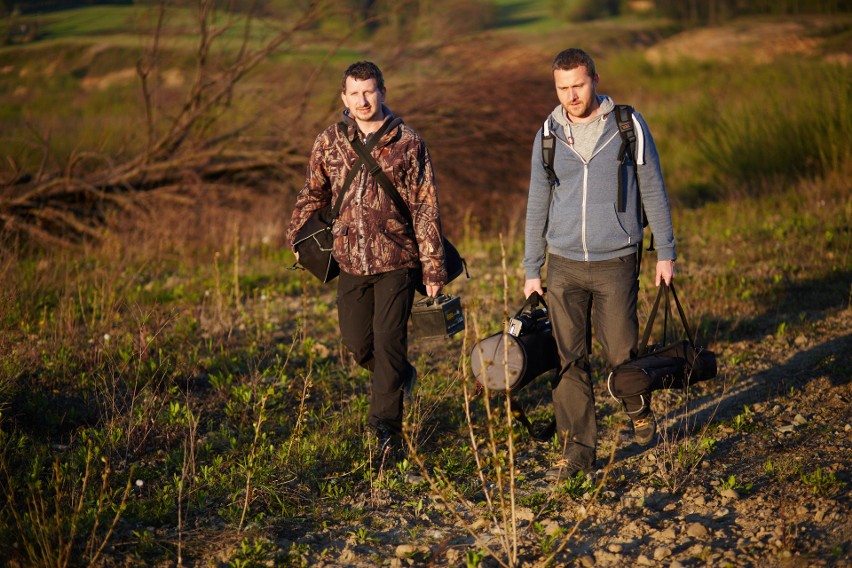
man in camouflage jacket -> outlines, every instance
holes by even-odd
[[[403,397],[413,389],[416,371],[407,359],[407,322],[412,308],[415,285],[422,282],[429,296],[437,296],[447,279],[437,196],[431,160],[425,144],[418,134],[398,120],[384,104],[386,92],[381,72],[375,64],[364,61],[352,64],[344,73],[341,97],[345,106],[342,122],[328,127],[316,138],[309,163],[305,184],[297,199],[288,233],[289,243],[313,212],[336,201],[348,174],[358,157],[350,142],[356,135],[366,145],[387,120],[392,122],[373,148],[371,154],[408,206],[413,225],[362,163],[345,193],[338,216],[331,228],[334,236],[333,255],[341,269],[338,285],[338,311],[342,340],[359,364],[373,372],[369,424],[375,429],[383,450],[397,443],[402,424]]]

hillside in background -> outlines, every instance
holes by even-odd
[[[657,1],[658,11],[627,13],[645,2],[468,1],[319,3],[269,0],[252,20],[209,2],[182,7],[141,3],[16,14],[1,21],[8,42],[0,49],[0,490],[0,556],[11,566],[528,566],[849,566],[852,367],[852,74],[852,15],[837,2]],[[660,435],[648,449],[633,443],[628,419],[608,394],[598,343],[594,346],[596,409],[601,437],[596,471],[556,485],[542,477],[560,450],[555,440],[538,441],[511,418],[503,397],[476,397],[468,359],[474,341],[496,331],[521,303],[524,210],[533,136],[555,104],[549,64],[556,51],[572,45],[586,48],[597,60],[602,92],[635,106],[649,123],[661,154],[678,242],[677,287],[700,343],[718,354],[719,376],[685,391],[659,392],[653,402]],[[340,114],[339,74],[350,61],[371,58],[385,70],[389,106],[426,139],[435,163],[445,229],[467,260],[471,276],[448,287],[465,305],[466,332],[444,341],[411,340],[420,381],[406,412],[407,460],[381,464],[366,419],[370,383],[338,339],[334,286],[323,286],[296,269],[283,237],[315,134]],[[553,417],[547,375],[516,395],[538,428]],[[640,321],[645,321],[655,292],[651,260],[640,275]]]

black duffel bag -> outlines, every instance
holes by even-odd
[[[508,330],[499,332],[483,339],[475,344],[471,353],[471,369],[478,383],[490,391],[517,391],[542,374],[558,367],[559,359],[555,340],[552,335],[551,326],[545,301],[537,292],[533,292],[509,323]]]
[[[645,394],[655,390],[677,388],[685,388],[694,383],[714,378],[717,374],[716,356],[713,352],[696,345],[682,306],[677,297],[673,284],[667,286],[663,283],[660,288],[640,343],[639,356],[615,367],[609,375],[607,384],[610,395],[619,400]],[[671,343],[667,341],[670,309],[669,291],[674,300],[687,338]],[[663,343],[648,346],[651,331],[663,297],[665,297]]]

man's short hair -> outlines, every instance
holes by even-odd
[[[344,73],[342,80],[342,91],[346,91],[346,82],[349,77],[359,80],[364,80],[375,79],[379,92],[385,89],[382,73],[378,66],[369,61],[360,61],[350,65]]]
[[[576,48],[570,48],[564,50],[557,54],[552,63],[552,70],[570,70],[584,65],[590,77],[595,77],[596,71],[594,62],[590,56],[583,50]]]

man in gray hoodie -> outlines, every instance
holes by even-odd
[[[637,300],[638,292],[638,254],[643,242],[642,207],[643,203],[657,245],[656,284],[671,282],[676,255],[670,211],[655,143],[642,117],[634,112],[632,118],[637,139],[634,161],[623,178],[622,208],[618,203],[620,167],[618,157],[622,142],[611,98],[596,93],[599,80],[593,60],[583,50],[571,48],[558,53],[551,67],[559,103],[536,136],[533,150],[525,232],[525,297],[536,291],[543,294],[541,270],[548,256],[548,304],[561,364],[552,390],[557,429],[563,441],[563,456],[545,475],[557,482],[594,467],[597,434],[589,355],[592,306],[594,306],[594,329],[609,365],[615,366],[636,355],[638,337]],[[625,409],[633,422],[635,441],[647,445],[655,438],[656,426],[647,395],[625,400]],[[556,137],[552,167],[555,179],[552,185],[542,157],[542,130]]]

